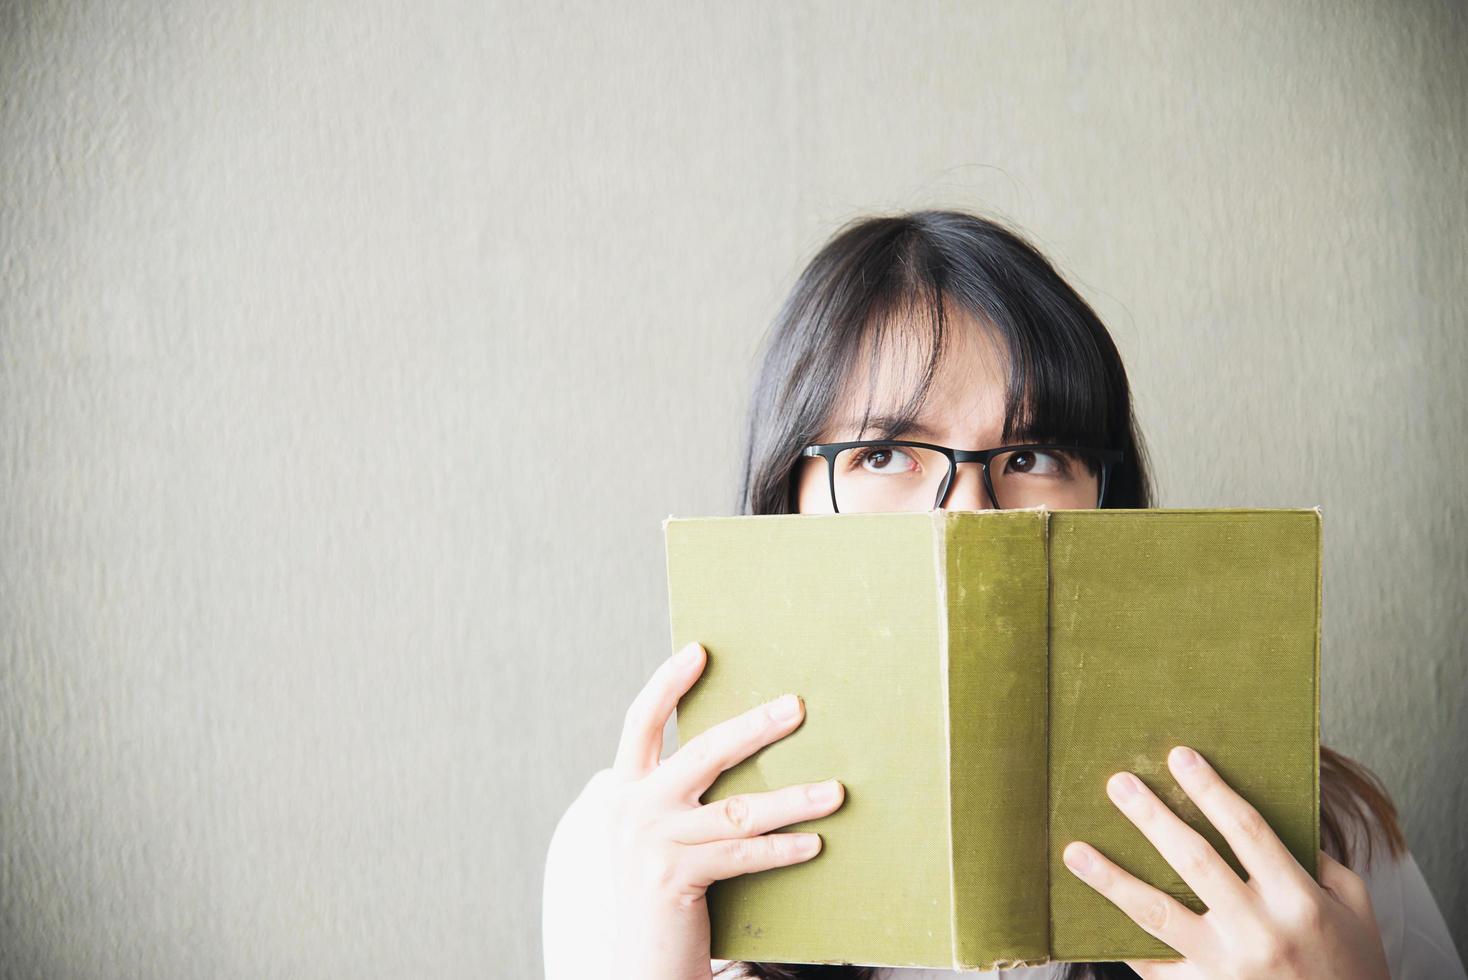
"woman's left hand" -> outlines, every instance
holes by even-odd
[[[1108,794],[1206,906],[1206,913],[1197,914],[1172,897],[1129,874],[1085,842],[1069,842],[1062,856],[1071,871],[1128,915],[1141,928],[1185,956],[1182,961],[1126,961],[1144,980],[1204,977],[1339,978],[1390,980],[1386,957],[1367,888],[1359,876],[1321,851],[1319,855],[1319,883],[1308,874],[1253,806],[1242,798],[1195,751],[1179,745],[1170,752],[1167,764],[1181,787],[1222,835],[1250,877],[1243,881],[1199,832],[1192,829],[1130,772],[1115,773],[1107,783]]]

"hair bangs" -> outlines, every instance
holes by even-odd
[[[941,287],[934,278],[905,264],[893,264],[883,269],[876,294],[855,340],[855,348],[868,351],[866,394],[858,428],[863,435],[879,415],[887,428],[904,427],[915,422],[922,410],[945,352],[949,317]],[[895,404],[877,406],[876,401],[884,368],[900,374],[894,389],[907,395]],[[922,366],[916,371],[906,370],[916,363]]]
[[[1113,418],[1116,394],[1110,382],[1103,357],[1084,329],[1057,329],[1056,320],[1037,328],[1026,308],[1004,304],[989,316],[1006,340],[1011,354],[1003,440],[1007,443],[1041,442],[1102,447],[1114,446],[1117,438]],[[1050,311],[1057,320],[1070,315],[1067,310],[1057,308]]]

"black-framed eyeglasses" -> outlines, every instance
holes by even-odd
[[[1012,509],[1044,505],[1050,509],[1087,509],[1101,507],[1112,467],[1124,457],[1121,450],[1054,444],[1025,444],[970,451],[919,442],[885,439],[807,445],[800,456],[826,459],[833,508],[838,514],[941,509],[952,485],[955,468],[959,463],[979,463],[992,509]]]

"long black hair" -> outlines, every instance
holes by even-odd
[[[896,417],[909,422],[918,415],[945,348],[954,308],[1006,340],[1009,362],[1002,442],[1045,441],[1123,450],[1123,458],[1112,471],[1103,506],[1111,509],[1155,507],[1147,455],[1134,418],[1127,374],[1110,335],[1094,311],[1022,234],[990,218],[953,210],[927,210],[890,216],[863,217],[843,226],[803,270],[766,337],[749,407],[737,511],[742,514],[795,513],[799,451],[818,437],[865,350],[870,351],[869,376],[874,380],[888,344],[926,341],[929,354],[924,373]],[[1356,847],[1363,847],[1369,864],[1374,838],[1398,856],[1407,848],[1393,806],[1378,778],[1361,764],[1321,746],[1321,848],[1349,867]],[[727,975],[772,980],[873,980],[875,967],[735,962]],[[1070,963],[1062,971],[1066,980],[1106,980],[1137,977],[1124,963]],[[870,419],[870,398],[861,424]]]
[[[1007,341],[1009,364],[1003,443],[1044,440],[1124,450],[1123,458],[1110,475],[1105,504],[1116,509],[1149,507],[1152,496],[1144,450],[1133,420],[1129,387],[1122,361],[1105,327],[1091,308],[1023,236],[991,219],[957,211],[929,210],[895,216],[861,218],[840,229],[803,270],[767,336],[749,408],[738,512],[746,515],[795,512],[793,479],[800,451],[825,427],[838,394],[856,369],[860,350],[869,345],[873,379],[888,345],[927,341],[927,369],[897,417],[906,422],[917,415],[948,344],[953,306],[995,329]]]

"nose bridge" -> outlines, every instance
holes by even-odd
[[[944,505],[945,509],[960,510],[970,510],[993,509],[994,505],[990,500],[983,480],[982,465],[977,462],[965,462],[955,464],[953,476]]]

